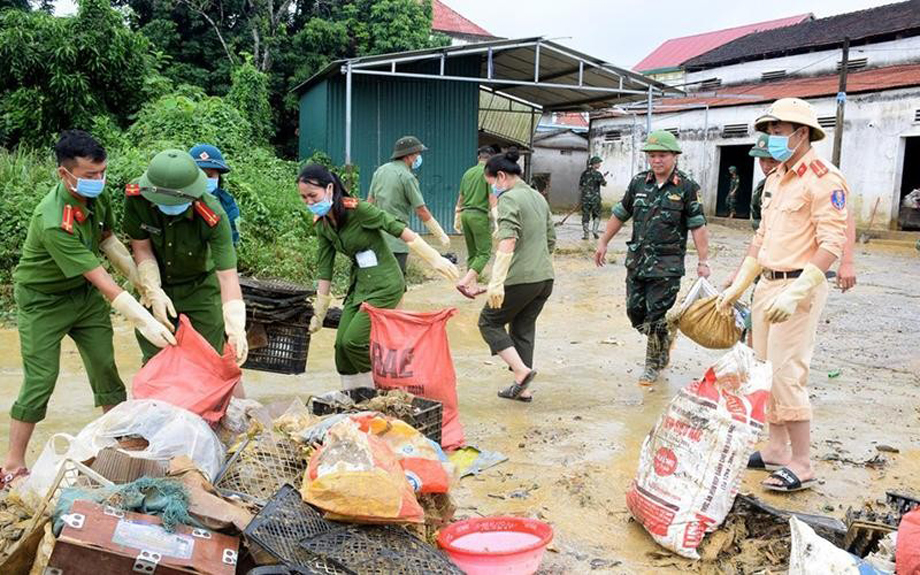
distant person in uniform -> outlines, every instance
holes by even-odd
[[[189,151],[190,155],[194,158],[197,165],[204,171],[208,178],[207,183],[207,191],[217,197],[227,216],[230,224],[233,246],[238,247],[240,236],[237,224],[241,214],[237,203],[233,197],[223,186],[223,176],[231,171],[220,150],[215,146],[207,144],[198,144]]]
[[[736,166],[731,166],[728,168],[730,177],[729,188],[727,196],[727,205],[729,213],[727,217],[735,219],[737,202],[737,195],[741,183]]]
[[[602,202],[600,188],[607,185],[604,175],[599,171],[602,161],[600,157],[594,155],[590,160],[587,169],[583,171],[579,179],[580,199],[582,210],[582,216],[583,240],[589,240],[589,223],[593,222],[592,231],[594,239],[599,239],[599,228]]]
[[[465,296],[469,298],[475,297],[481,290],[478,281],[491,256],[492,246],[492,234],[490,230],[490,218],[494,224],[497,219],[497,200],[484,176],[485,164],[494,153],[492,146],[483,146],[478,151],[478,163],[466,171],[461,179],[459,193],[455,211],[454,230],[464,235],[468,255],[467,260],[468,270],[466,274],[457,284],[457,289]]]

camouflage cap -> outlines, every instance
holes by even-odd
[[[149,201],[166,206],[178,205],[190,202],[199,198],[206,192],[207,176],[198,166],[192,156],[183,150],[173,149],[167,149],[157,154],[151,161],[147,169],[137,182],[140,188],[141,195]]]
[[[602,163],[602,159],[598,156],[592,156],[589,161],[589,165],[599,164]]]
[[[651,131],[645,144],[642,149],[643,152],[670,152],[678,154],[682,153],[676,137],[670,132],[663,130]]]
[[[391,160],[395,160],[417,152],[425,151],[428,149],[416,136],[404,136],[397,140],[394,145],[393,152],[391,156]]]
[[[762,132],[756,132],[757,140],[749,152],[749,156],[760,158],[772,158],[772,157],[768,150],[769,135]]]

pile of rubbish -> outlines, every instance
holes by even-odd
[[[58,434],[50,439],[27,477],[18,479],[0,495],[0,574],[13,575],[50,572],[81,573],[79,565],[96,575],[100,564],[112,565],[116,572],[156,572],[156,567],[206,574],[247,573],[260,566],[278,565],[274,573],[462,573],[434,544],[437,531],[452,521],[454,509],[449,492],[456,475],[441,447],[404,421],[387,414],[416,415],[411,394],[395,392],[365,401],[364,406],[381,408],[317,415],[298,399],[281,408],[233,398],[216,426],[187,410],[157,399],[127,400],[74,435]]]

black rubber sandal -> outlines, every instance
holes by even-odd
[[[522,397],[521,395],[533,380],[537,374],[536,370],[531,370],[520,383],[514,383],[508,387],[498,392],[498,397],[525,402],[531,402],[533,398],[530,396]]]
[[[779,464],[771,463],[764,461],[760,452],[756,450],[749,458],[747,469],[765,471],[777,471],[783,468],[783,466]]]
[[[789,493],[805,490],[810,488],[818,481],[814,478],[803,481],[793,472],[788,467],[783,468],[771,474],[769,478],[782,481],[780,485],[775,484],[761,483],[762,487],[768,490]]]

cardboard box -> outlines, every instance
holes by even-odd
[[[231,575],[235,574],[240,538],[182,525],[177,526],[175,533],[168,533],[162,526],[159,518],[143,514],[119,511],[87,501],[75,501],[70,514],[65,516],[65,525],[51,556],[45,575],[119,575],[136,573],[162,575],[194,574],[199,575]]]
[[[169,464],[169,460],[155,460],[135,457],[129,452],[113,447],[106,447],[99,452],[91,466],[93,470],[114,483],[119,484],[128,483],[145,476],[157,478],[165,476]]]

